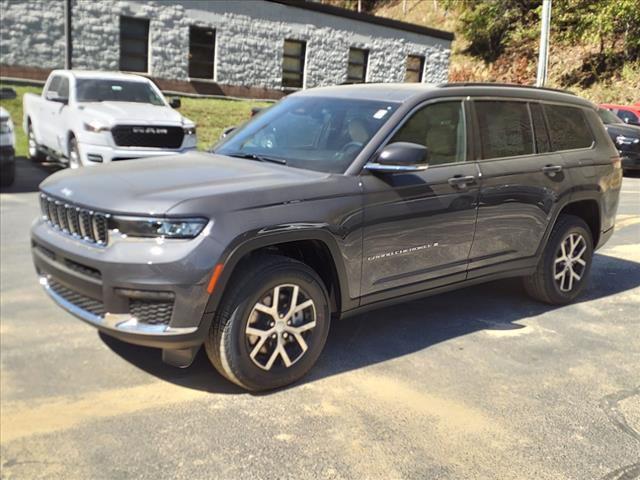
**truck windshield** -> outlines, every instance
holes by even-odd
[[[76,97],[78,102],[100,102],[104,101],[121,102],[128,102],[147,103],[158,106],[166,106],[165,102],[151,86],[151,85],[145,82],[99,79],[77,79],[76,86]]]
[[[214,148],[215,153],[247,159],[267,159],[295,167],[331,173],[343,173],[364,147],[398,107],[397,103],[380,101],[295,96],[283,100],[254,118],[245,125],[233,132]]]
[[[610,111],[602,108],[598,108],[597,112],[604,124],[624,123],[620,118]]]

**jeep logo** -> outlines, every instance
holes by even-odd
[[[133,133],[152,134],[167,134],[168,130],[165,128],[143,127],[133,127],[132,130]]]

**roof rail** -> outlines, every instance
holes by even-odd
[[[521,88],[550,91],[568,94],[576,96],[576,94],[567,90],[545,87],[539,87],[531,85],[524,85],[507,83],[481,82],[455,82],[451,83],[443,83],[436,86],[440,88],[461,87],[475,86],[480,87],[498,87]]]

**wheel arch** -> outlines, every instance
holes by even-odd
[[[594,248],[597,246],[601,235],[601,213],[599,203],[595,198],[579,198],[581,199],[570,200],[558,208],[552,222],[550,222],[545,233],[544,241],[540,245],[538,255],[540,255],[547,244],[554,226],[562,215],[573,215],[583,219],[588,226],[592,235]]]
[[[228,254],[222,256],[221,264],[223,264],[222,273],[216,283],[207,305],[206,312],[215,311],[233,274],[261,253],[277,254],[298,260],[306,264],[316,271],[325,284],[329,295],[332,314],[339,314],[343,311],[357,306],[357,301],[351,299],[348,290],[348,282],[347,275],[338,245],[332,234],[325,230],[313,230],[315,231],[292,232],[262,235],[240,242],[229,248]]]

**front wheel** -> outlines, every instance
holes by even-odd
[[[40,146],[37,142],[32,124],[29,121],[27,129],[28,153],[29,159],[38,163],[46,161],[46,155],[41,152]]]
[[[287,257],[271,255],[258,257],[234,276],[227,290],[205,341],[205,347],[208,357],[219,372],[230,380],[244,388],[255,391],[272,389],[293,383],[307,373],[316,362],[325,344],[329,329],[330,315],[328,296],[325,286],[316,272],[305,264]]]
[[[593,255],[593,240],[591,232],[586,223],[581,218],[571,215],[561,215],[554,226],[549,240],[534,274],[524,279],[524,285],[527,292],[531,297],[543,302],[556,305],[567,304],[574,300],[583,290],[591,267]]]
[[[74,169],[81,167],[82,165],[80,158],[80,154],[76,138],[72,136],[69,140],[68,151],[69,168]]]

